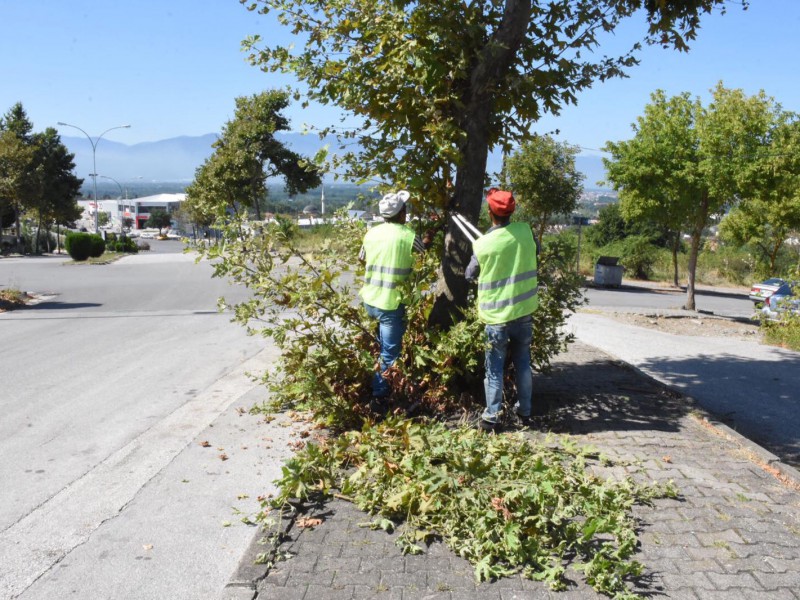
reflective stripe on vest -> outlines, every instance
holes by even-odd
[[[398,287],[411,274],[413,259],[412,253],[415,236],[413,231],[400,224],[386,223],[369,230],[365,236],[363,244],[367,262],[364,285],[359,293],[366,304],[385,310],[395,310],[402,301]]]
[[[529,226],[523,223],[513,223],[489,233],[472,244],[480,267],[478,290],[478,305],[479,315],[482,321],[489,324],[502,324],[533,313],[538,307],[538,273],[536,255],[536,246]]]
[[[509,277],[501,280],[479,284],[478,289],[484,290],[488,290],[523,281],[527,279],[538,277],[538,271],[534,269],[530,271]]]

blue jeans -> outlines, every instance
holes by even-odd
[[[380,353],[380,371],[374,373],[372,384],[373,397],[383,398],[389,395],[390,387],[387,381],[382,377],[382,373],[392,366],[399,356],[402,348],[402,338],[405,331],[405,306],[401,304],[396,310],[384,310],[364,303],[365,310],[369,316],[378,320],[377,338],[381,348]]]
[[[531,416],[532,378],[530,352],[532,337],[532,316],[526,316],[504,324],[492,325],[487,324],[485,328],[487,344],[485,359],[486,376],[484,381],[486,398],[486,408],[482,416],[485,421],[497,423],[500,417],[500,412],[502,408],[504,369],[507,350],[510,349],[512,361],[514,365],[517,394],[516,412],[522,416]]]

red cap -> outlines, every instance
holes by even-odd
[[[515,211],[515,200],[511,192],[510,192],[493,188],[489,190],[487,197],[487,202],[492,213],[498,216],[509,216]]]

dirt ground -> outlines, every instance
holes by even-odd
[[[601,314],[635,326],[657,330],[666,333],[680,335],[708,337],[710,336],[752,340],[759,343],[763,337],[758,322],[745,322],[729,319],[704,315],[690,316],[676,316],[653,315],[618,312],[605,313]]]

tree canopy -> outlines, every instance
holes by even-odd
[[[374,179],[408,188],[418,202],[460,212],[476,223],[481,208],[489,149],[499,147],[507,149],[531,136],[530,127],[545,113],[557,114],[562,106],[575,103],[579,92],[598,81],[622,75],[634,64],[642,42],[685,50],[695,36],[702,15],[727,4],[724,0],[547,0],[423,0],[416,2],[389,0],[239,0],[253,11],[272,12],[297,36],[299,51],[289,47],[262,47],[259,35],[244,40],[253,62],[265,70],[291,72],[305,85],[306,99],[336,105],[362,120],[362,128],[347,134],[358,139],[362,150],[348,159],[346,176],[358,179]],[[453,305],[466,302],[466,287],[461,276],[470,252],[450,222],[442,260],[443,267],[434,319],[444,321]],[[619,56],[605,56],[597,51],[604,35],[641,9],[648,23],[640,39]]]
[[[763,187],[761,157],[768,153],[775,126],[780,118],[781,108],[763,92],[747,97],[742,90],[725,88],[720,82],[713,91],[712,102],[706,107],[685,93],[668,99],[662,91],[656,91],[633,127],[634,137],[627,141],[607,143],[605,148],[613,158],[604,160],[609,179],[620,192],[621,209],[626,218],[656,221],[675,231],[686,230],[691,236],[689,260],[686,309],[695,310],[695,271],[703,232],[713,216],[723,213],[744,197]]]
[[[74,155],[69,152],[55,129],[47,128],[44,132],[36,133],[21,103],[16,103],[0,120],[0,214],[13,213],[19,242],[20,236],[20,217],[24,213],[37,220],[40,228],[48,229],[53,224],[69,224],[80,216],[80,210],[76,202],[82,181],[74,175]]]
[[[518,202],[517,217],[531,222],[540,248],[544,233],[552,217],[556,215],[569,215],[576,209],[583,189],[582,183],[584,176],[576,170],[575,159],[579,149],[568,144],[556,142],[549,136],[538,136],[523,144],[504,161],[501,184],[514,192]]]
[[[289,193],[304,192],[321,184],[320,173],[307,159],[292,151],[275,138],[275,132],[289,130],[289,124],[282,112],[289,104],[289,93],[281,90],[269,90],[252,96],[236,98],[235,117],[224,125],[221,136],[213,145],[215,151],[196,172],[195,179],[187,189],[187,211],[192,221],[202,226],[209,226],[215,218],[228,210],[252,209],[261,219],[261,205],[267,194],[267,180],[277,176],[283,177]]]
[[[771,130],[769,142],[760,155],[752,160],[755,171],[750,183],[743,192],[741,201],[720,223],[720,233],[724,240],[740,245],[745,245],[751,249],[763,275],[776,276],[779,255],[789,237],[800,231],[800,121],[797,114],[779,111],[775,116],[775,122]]]
[[[158,228],[160,235],[164,228],[171,226],[172,218],[169,213],[162,209],[153,209],[150,213],[149,217],[145,224],[146,227],[153,228]]]

